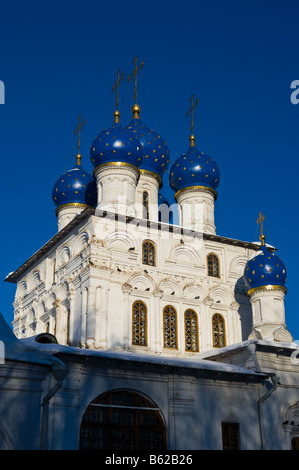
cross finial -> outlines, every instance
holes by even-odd
[[[113,92],[116,88],[116,110],[114,114],[115,118],[115,123],[118,123],[119,121],[119,113],[118,109],[119,99],[119,87],[120,83],[123,79],[125,75],[124,72],[120,78],[120,69],[118,69],[117,74],[117,79],[116,83],[113,86],[111,91]]]
[[[191,106],[189,110],[188,110],[186,114],[187,118],[191,113],[191,123],[190,127],[191,133],[189,140],[190,140],[190,146],[195,146],[195,142],[194,144],[195,138],[193,134],[194,120],[194,110],[197,105],[199,101],[199,99],[194,100],[196,99],[195,98],[193,94],[191,97]]]
[[[144,63],[144,61],[143,60],[139,66],[137,66],[137,56],[135,56],[134,61],[134,69],[133,73],[129,76],[127,80],[129,82],[133,76],[135,81],[134,90],[134,98],[135,104],[132,109],[134,114],[134,117],[138,117],[140,110],[139,106],[137,104],[137,75],[139,70],[143,67]]]
[[[260,211],[259,216],[259,218],[257,220],[257,224],[260,225],[260,236],[261,244],[264,245],[265,245],[265,236],[263,232],[263,223],[265,219],[265,215],[263,215]]]
[[[80,149],[81,142],[80,139],[81,129],[84,125],[86,121],[86,120],[81,121],[82,116],[79,113],[78,120],[78,126],[74,131],[74,135],[78,134],[77,141],[78,152],[77,157],[77,165],[80,165],[81,160]]]

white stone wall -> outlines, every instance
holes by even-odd
[[[169,233],[169,226],[165,224],[161,231],[156,224],[134,219],[129,224],[122,218],[91,216],[77,228],[68,234],[19,280],[14,305],[15,311],[13,325],[15,334],[20,338],[30,336],[47,330],[56,336],[60,343],[92,348],[127,349],[143,352],[184,356],[189,354],[185,350],[184,313],[187,308],[192,308],[198,315],[200,352],[213,348],[212,333],[212,315],[219,312],[225,319],[227,345],[247,339],[251,329],[251,310],[249,300],[242,288],[242,276],[245,263],[252,252],[246,248],[196,237],[186,231],[181,234],[178,228]],[[132,306],[135,300],[141,300],[146,304],[148,312],[147,346],[132,346]],[[165,305],[172,305],[177,311],[178,350],[163,349],[163,331],[162,312]],[[142,244],[143,240],[150,240],[156,245],[156,266],[142,265]],[[220,261],[220,278],[207,276],[207,255],[211,252],[216,253]]]

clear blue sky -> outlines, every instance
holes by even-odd
[[[134,55],[145,61],[139,84],[139,102],[143,122],[160,133],[170,148],[172,162],[188,148],[189,125],[185,115],[192,92],[200,99],[195,121],[196,147],[215,158],[221,171],[221,180],[215,215],[218,234],[247,241],[258,240],[256,220],[261,210],[266,216],[266,240],[276,247],[288,270],[286,305],[286,323],[295,340],[299,340],[299,325],[296,298],[298,286],[298,265],[297,242],[299,237],[298,212],[299,105],[291,104],[291,81],[299,79],[298,42],[299,1],[287,0],[237,0],[124,2],[76,1],[28,1],[2,2],[0,16],[0,78],[5,84],[5,105],[0,105],[1,198],[2,202],[0,309],[8,322],[12,321],[15,286],[4,282],[6,275],[17,268],[57,232],[55,211],[51,198],[52,185],[62,173],[73,166],[76,149],[74,130],[79,112],[86,120],[82,141],[83,166],[91,172],[88,148],[98,132],[113,122],[114,98],[111,89],[119,66],[127,75],[132,72]],[[123,83],[120,108],[123,126],[131,120],[132,88]],[[173,198],[166,175],[164,187],[169,197]]]

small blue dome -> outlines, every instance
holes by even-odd
[[[190,187],[199,186],[209,188],[215,191],[219,184],[220,178],[220,171],[215,161],[209,156],[197,150],[196,145],[190,145],[189,150],[177,159],[173,164],[170,171],[169,182],[172,189],[176,192],[182,189]]]
[[[168,206],[170,205],[168,200],[159,190],[158,197],[158,206],[163,205],[161,204],[166,204]]]
[[[77,155],[77,163],[74,168],[64,173],[55,183],[52,192],[52,198],[57,209],[63,205],[68,204],[73,204],[85,206],[95,207],[97,203],[97,189],[96,182],[92,175],[91,175],[83,169],[80,163],[81,156]]]
[[[170,161],[169,150],[163,138],[145,125],[140,119],[139,114],[140,109],[137,104],[137,108],[133,107],[135,111],[134,116],[127,128],[137,135],[142,145],[144,153],[144,157],[139,170],[149,171],[162,178],[163,175],[167,169]]]
[[[100,165],[108,163],[122,163],[132,165],[139,169],[142,162],[143,156],[143,151],[142,146],[136,135],[132,132],[122,127],[119,122],[115,122],[111,128],[103,130],[95,139],[92,144],[90,150],[90,157],[92,164],[95,169]]]
[[[285,284],[287,275],[285,265],[277,255],[269,251],[266,245],[262,244],[258,252],[247,263],[244,270],[244,280],[249,290],[269,286],[278,286],[285,289]]]

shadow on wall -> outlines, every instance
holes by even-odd
[[[241,328],[242,338],[243,341],[247,340],[252,330],[252,311],[250,301],[247,295],[247,288],[243,276],[241,276],[237,281],[235,285],[234,291],[234,295],[235,301],[239,304],[238,311],[239,316],[241,324]]]

